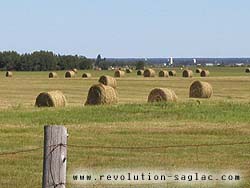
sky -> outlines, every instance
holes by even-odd
[[[249,22],[250,18],[250,0],[43,0],[39,1],[35,0],[0,0],[0,51],[7,51],[12,50],[22,53],[29,53],[39,50],[46,50],[61,54],[82,55],[89,57],[96,57],[99,53],[104,57],[171,57],[250,57],[250,26]]]

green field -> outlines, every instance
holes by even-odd
[[[209,67],[211,77],[201,78],[195,72],[193,78],[182,78],[180,68],[177,69],[178,76],[169,78],[145,78],[137,76],[135,72],[128,74],[123,78],[117,79],[118,87],[119,104],[114,106],[108,106],[84,107],[84,103],[87,97],[88,89],[98,81],[98,77],[102,75],[113,75],[113,71],[89,71],[93,77],[89,79],[82,79],[81,76],[84,71],[79,71],[77,78],[67,79],[63,78],[64,72],[58,72],[60,78],[48,79],[48,72],[14,72],[13,78],[4,78],[4,72],[0,73],[0,131],[0,153],[34,148],[43,146],[43,125],[63,125],[68,128],[69,136],[68,142],[72,145],[106,146],[121,147],[163,147],[158,148],[138,150],[124,149],[92,149],[68,147],[68,176],[76,169],[121,169],[125,168],[136,169],[141,168],[156,169],[164,169],[174,171],[179,171],[188,169],[218,172],[223,171],[229,171],[240,172],[242,176],[242,181],[233,187],[250,187],[250,144],[227,145],[207,147],[165,148],[164,146],[208,144],[250,142],[250,74],[246,74],[243,67]],[[43,148],[30,153],[21,153],[14,155],[0,155],[0,187],[41,187]],[[69,103],[68,107],[55,109],[49,108],[38,108],[34,107],[36,96],[42,91],[61,90],[65,95]],[[147,104],[147,96],[154,87],[164,87],[174,89],[179,99],[176,104]],[[193,81],[197,79],[207,81],[213,86],[214,95],[211,99],[205,100],[189,99],[189,87]],[[211,187],[229,187],[229,185],[217,183]],[[77,187],[76,185],[68,183],[67,187]],[[196,187],[208,187],[200,184]],[[145,187],[157,187],[151,184]]]

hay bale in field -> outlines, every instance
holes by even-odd
[[[185,77],[193,77],[193,71],[191,70],[187,70],[187,69],[183,71],[182,76]]]
[[[143,74],[145,78],[146,77],[155,77],[155,73],[156,74],[154,70],[152,69],[146,69]]]
[[[134,71],[131,69],[126,69],[126,73],[132,73]]]
[[[200,74],[202,71],[202,69],[198,68],[196,69],[196,73]]]
[[[105,76],[101,76],[99,79],[99,81],[102,85],[103,84],[107,86],[110,86],[114,88],[118,87],[117,86],[117,84],[116,79],[110,76],[104,75]]]
[[[13,75],[14,74],[10,71],[7,71],[5,75],[7,77],[12,77]]]
[[[71,70],[76,74],[77,74],[78,70],[75,68]]]
[[[144,70],[138,70],[137,73],[138,76],[140,76],[144,74]]]
[[[121,77],[125,76],[125,72],[120,70],[116,70],[114,74],[114,77]]]
[[[114,88],[112,87],[101,84],[96,84],[98,85],[93,85],[89,90],[87,100],[85,103],[85,105],[100,105],[111,104],[115,104],[119,101],[118,100],[117,94]]]
[[[82,76],[82,78],[90,78],[91,77],[91,73],[83,73]]]
[[[176,76],[177,74],[178,73],[174,70],[170,70],[172,71],[169,71],[169,76]]]
[[[150,92],[150,93],[148,97],[148,102],[176,102],[178,98],[173,90],[165,88],[156,88],[154,89]]]
[[[58,77],[57,73],[53,72],[50,72],[49,74],[49,78],[57,78]]]
[[[192,98],[210,98],[212,96],[213,92],[212,86],[207,82],[198,81],[194,81],[191,85],[190,88],[189,97]]]
[[[94,70],[99,71],[103,70],[102,69],[98,67],[95,67]]]
[[[164,70],[161,70],[159,73],[159,77],[169,77],[169,75],[168,71]]]
[[[209,76],[210,72],[207,70],[202,70],[200,74],[201,77],[205,77]]]
[[[63,107],[67,105],[67,101],[65,97],[61,91],[51,91],[49,92],[43,92],[38,95],[36,99],[35,106],[40,107]]]
[[[73,71],[67,71],[65,74],[65,78],[70,78],[75,77],[75,72]]]
[[[245,72],[248,73],[250,73],[250,68],[246,68]]]

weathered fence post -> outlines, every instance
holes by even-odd
[[[43,179],[42,188],[65,188],[66,186],[66,172],[67,150],[67,130],[65,127],[61,126],[45,126],[44,129],[44,148],[43,169]]]

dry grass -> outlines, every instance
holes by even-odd
[[[209,77],[199,78],[199,80],[209,82],[213,87],[214,95],[208,102],[199,98],[200,104],[194,99],[189,99],[189,87],[193,81],[198,79],[199,75],[194,75],[194,78],[186,79],[181,77],[181,74],[176,77],[166,78],[149,78],[137,77],[135,71],[124,78],[117,79],[120,104],[133,103],[133,105],[122,105],[107,107],[100,106],[96,107],[83,107],[83,103],[86,101],[89,88],[96,83],[101,75],[113,75],[114,71],[89,71],[94,76],[85,80],[81,78],[69,79],[64,79],[64,72],[58,71],[59,79],[48,79],[48,72],[14,72],[15,76],[11,79],[5,78],[4,73],[0,80],[0,148],[0,152],[16,150],[23,148],[31,148],[43,145],[43,124],[62,124],[68,128],[70,134],[69,143],[76,144],[119,146],[147,146],[177,144],[217,143],[237,141],[249,141],[250,135],[249,119],[250,87],[250,77],[244,72],[245,68],[236,68],[226,67],[224,68],[208,68],[213,74]],[[109,168],[150,168],[155,169],[164,168],[172,170],[193,169],[206,169],[215,171],[228,170],[240,170],[245,175],[249,175],[249,159],[250,151],[248,145],[242,146],[228,146],[196,149],[192,148],[182,149],[171,148],[166,150],[160,150],[137,152],[132,151],[96,150],[88,150],[73,148],[68,148],[68,176],[75,168],[99,168],[104,169]],[[33,153],[0,157],[0,181],[1,187],[41,187],[42,149]],[[69,107],[62,109],[39,109],[34,107],[35,98],[39,92],[50,90],[62,90],[68,100]],[[146,103],[148,94],[154,87],[172,88],[178,96],[180,102],[176,104],[140,105]],[[245,181],[240,187],[250,187],[250,181]],[[69,188],[78,186],[68,184]],[[176,72],[180,72],[180,68],[175,68]],[[216,187],[228,187],[226,184]],[[79,71],[80,76],[84,71]]]
[[[75,108],[56,110],[44,110],[31,112],[24,109],[15,111],[3,112],[0,121],[0,139],[3,151],[14,150],[22,148],[32,148],[43,144],[43,125],[49,122],[62,122],[69,130],[69,144],[86,145],[127,146],[155,146],[176,145],[206,143],[228,143],[234,141],[248,141],[250,136],[249,119],[246,122],[238,117],[242,116],[247,117],[249,112],[243,110],[249,108],[249,105],[238,105],[230,107],[231,103],[225,104],[225,107],[218,103],[204,103],[201,113],[197,113],[200,109],[191,103],[185,106],[177,104],[170,105],[165,108],[161,105],[131,105],[115,107],[97,107]],[[99,169],[126,168],[167,169],[175,171],[186,169],[197,169],[218,171],[232,169],[236,170],[240,169],[245,175],[249,172],[248,163],[249,163],[248,156],[250,154],[249,145],[237,146],[208,147],[194,148],[176,148],[160,149],[144,151],[87,149],[68,147],[68,179],[75,169]],[[41,187],[42,149],[32,153],[7,156],[2,156],[0,162],[1,167],[0,172],[0,182],[3,187],[19,187],[25,184],[26,187]],[[230,115],[235,108],[243,111],[241,115],[238,110],[234,116],[240,119],[235,119]],[[13,116],[12,120],[7,118],[8,113]],[[76,185],[67,184],[67,187],[76,187]],[[246,187],[250,184],[244,183],[241,187]],[[208,112],[206,118],[201,114]],[[220,123],[216,118],[220,117],[222,121]],[[227,117],[227,124],[222,120]],[[217,113],[223,110],[223,114]],[[10,123],[5,123],[7,119]],[[228,187],[225,185],[219,187]]]
[[[94,71],[91,78],[84,80],[81,78],[76,78],[72,80],[64,79],[64,72],[58,72],[59,79],[50,79],[49,81],[47,72],[42,73],[36,72],[37,73],[14,72],[15,76],[11,80],[4,77],[0,77],[0,109],[12,107],[14,108],[21,106],[33,108],[37,94],[42,91],[59,90],[64,93],[68,100],[69,106],[81,106],[86,100],[89,88],[98,82],[99,76],[104,74],[113,75],[113,71]],[[172,77],[169,79],[136,77],[136,73],[130,75],[116,80],[119,87],[116,89],[119,94],[119,103],[123,104],[126,103],[142,103],[147,101],[147,97],[152,88],[158,87],[171,88],[174,90],[180,101],[185,101],[189,100],[189,87],[193,81],[197,80],[198,76],[190,79],[186,79],[179,77]],[[213,76],[223,74],[214,70],[212,77],[198,78],[202,81],[208,82],[213,86],[214,94],[211,100],[218,101],[216,100],[239,101],[249,102],[250,96],[249,89],[250,91],[250,77],[245,75],[243,67],[239,72],[241,72],[242,76],[223,76],[235,73],[234,69],[228,69],[232,72],[226,72],[221,76]]]

